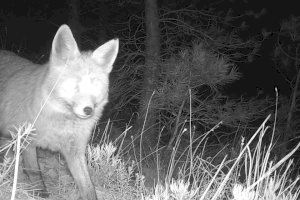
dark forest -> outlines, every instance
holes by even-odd
[[[81,52],[92,51],[114,39],[119,39],[119,50],[109,77],[108,102],[105,106],[101,117],[94,126],[86,153],[89,173],[99,199],[261,199],[299,199],[300,132],[300,12],[295,1],[268,1],[206,0],[202,1],[190,0],[143,0],[64,0],[60,1],[40,0],[2,0],[0,10],[0,49],[10,51],[37,64],[44,66],[49,62],[56,35],[61,25],[65,24],[69,26]],[[48,199],[77,199],[83,196],[80,187],[69,172],[62,156],[56,152],[41,149],[38,153],[40,169],[49,192]],[[19,164],[17,158],[27,146],[21,145],[21,151],[17,153],[17,136],[12,136],[9,147],[0,145],[1,156],[9,148],[14,149],[14,159],[0,158],[0,199],[29,199],[33,196],[25,185],[29,182],[26,174],[20,173],[18,180],[14,171]],[[1,110],[1,95],[5,95],[5,86],[0,86],[0,112]],[[29,133],[26,137],[22,136],[21,141],[30,143],[30,135],[35,133]],[[4,73],[3,65],[0,58],[0,73]],[[17,130],[19,137],[24,128]],[[0,115],[0,121],[5,118]]]

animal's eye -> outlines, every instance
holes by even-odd
[[[62,96],[71,96],[75,94],[77,89],[77,83],[75,79],[68,79],[64,81],[63,81],[61,85],[60,86],[60,92]]]

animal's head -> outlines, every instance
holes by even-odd
[[[80,52],[70,29],[67,25],[62,25],[57,32],[52,43],[52,48],[49,65],[49,71],[47,81],[47,92],[51,94],[48,103],[54,111],[70,115],[74,115],[82,119],[92,117],[95,113],[100,114],[96,111],[102,110],[107,101],[108,95],[109,72],[110,73],[118,52],[119,43],[118,39],[111,40],[108,42],[102,45],[92,52]]]

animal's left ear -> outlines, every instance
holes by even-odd
[[[100,65],[104,67],[105,67],[105,71],[108,73],[110,73],[112,69],[112,66],[117,56],[119,47],[119,41],[118,39],[114,39],[107,42],[96,49],[92,54],[92,59],[93,59]]]

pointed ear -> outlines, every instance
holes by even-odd
[[[112,66],[117,56],[119,47],[119,41],[118,39],[114,39],[107,42],[96,49],[92,54],[92,59],[93,59],[100,65],[104,66],[107,73],[110,73],[112,69]]]
[[[65,62],[69,59],[70,59],[74,58],[80,54],[77,44],[70,29],[68,25],[62,25],[58,30],[53,40],[52,44],[51,57],[50,56],[51,62],[52,62],[56,63],[54,64],[61,64],[61,62]]]

